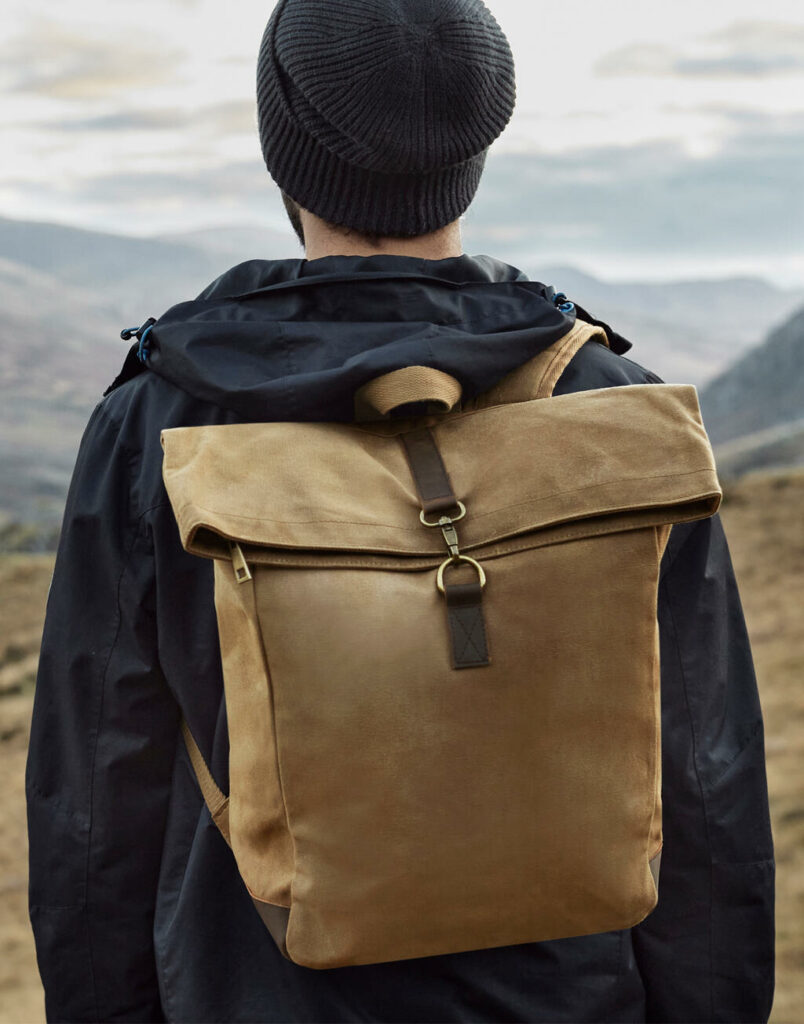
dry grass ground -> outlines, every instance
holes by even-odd
[[[27,850],[24,793],[24,770],[40,632],[53,560],[51,556],[0,555],[0,757],[2,761],[3,785],[0,789],[0,1021],[27,1024],[44,1020],[43,998],[36,968],[33,943],[27,916]]]
[[[804,499],[804,473],[748,478],[728,488],[723,510],[753,643],[766,722],[768,768],[778,866],[778,979],[774,1023],[800,1021],[804,997],[804,785],[802,778],[804,747],[804,541],[801,528]],[[45,1019],[26,909],[26,858],[23,776],[38,641],[52,562],[49,556],[0,556],[0,735],[4,784],[0,791],[0,1023],[24,1024]]]
[[[723,514],[740,586],[756,664],[765,721],[768,776],[777,864],[777,991],[772,1021],[790,1024],[802,1020],[804,1004],[804,529],[804,473],[755,475],[727,488]]]

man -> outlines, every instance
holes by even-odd
[[[722,528],[717,518],[674,528],[663,564],[659,603],[662,654],[664,847],[658,908],[633,930],[369,966],[313,972],[283,959],[262,923],[202,800],[178,729],[184,714],[219,785],[226,792],[228,745],[210,563],[184,553],[161,479],[160,431],[173,426],[269,420],[350,420],[356,388],[379,374],[405,365],[434,364],[458,378],[466,395],[478,394],[552,343],[581,312],[504,263],[462,255],[458,220],[475,194],[487,149],[506,125],[515,102],[512,58],[504,35],[480,0],[286,0],[277,6],[263,39],[258,68],[259,127],[263,153],[306,249],[307,260],[243,263],[142,331],[120,377],[94,411],[81,446],[68,501],[44,634],[27,779],[31,854],[31,913],[50,1020],[337,1021],[760,1021],[769,1015],[773,985],[773,872],[760,709],[745,628]],[[623,355],[629,344],[610,331],[611,348],[586,344],[563,375],[557,393],[658,380]]]

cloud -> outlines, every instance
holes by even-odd
[[[81,118],[64,118],[45,122],[40,126],[50,132],[75,133],[98,133],[142,131],[180,131],[188,126],[188,114],[176,108],[149,110],[141,109]]]
[[[709,78],[754,78],[785,74],[804,73],[804,25],[764,21],[741,21],[679,47],[653,44],[632,45],[612,51],[600,58],[594,68],[596,74],[603,76],[667,76]]]
[[[180,202],[186,205],[214,203],[245,206],[261,204],[272,187],[271,178],[258,156],[254,160],[225,163],[216,167],[200,169],[194,172],[139,172],[133,171],[95,176],[74,183],[69,190],[75,202],[112,206],[152,207],[156,204],[172,204]]]
[[[176,107],[142,108],[80,118],[65,118],[49,121],[42,125],[47,131],[73,134],[86,133],[167,132],[181,134],[188,132],[200,132],[220,137],[243,134],[256,135],[256,103],[252,100],[235,100],[227,102],[205,105],[192,110]]]
[[[804,150],[804,115],[753,125],[735,133],[717,152],[705,158],[691,157],[681,144],[666,142],[623,147],[604,147],[559,154],[492,154],[467,226],[483,233],[518,221],[519,237],[510,243],[519,253],[538,259],[597,257],[661,252],[671,256],[725,258],[737,254],[768,259],[804,251],[804,198],[801,187],[801,155]]]
[[[83,100],[102,99],[134,89],[164,85],[176,80],[178,65],[182,58],[181,52],[164,44],[159,38],[119,36],[115,38],[95,38],[43,19],[38,19],[30,23],[22,32],[7,39],[0,48],[0,63],[7,81],[6,91],[64,100]]]
[[[801,187],[801,155],[804,150],[804,114],[768,117],[735,105],[711,104],[698,109],[726,121],[725,141],[714,152],[692,156],[681,142],[647,142],[632,146],[605,146],[558,152],[491,153],[475,204],[466,219],[465,234],[468,251],[487,251],[526,266],[564,261],[596,266],[601,273],[618,258],[633,265],[648,257],[716,269],[720,263],[741,259],[759,268],[779,266],[804,258],[804,193]],[[208,146],[194,158],[192,147],[180,151],[181,165],[138,165],[134,157],[114,172],[82,176],[58,175],[38,183],[19,175],[3,189],[7,211],[24,211],[126,231],[161,233],[213,224],[270,222],[283,216],[277,191],[262,163],[255,138],[252,158],[225,160],[210,167]],[[222,107],[219,114],[225,121],[231,112]]]
[[[502,241],[509,250],[550,256],[558,242],[598,253],[617,252],[633,255],[642,252],[722,256],[739,252],[774,255],[804,250],[804,199],[801,188],[801,154],[804,150],[804,115],[762,120],[728,107],[723,114],[734,119],[735,131],[717,152],[705,158],[691,156],[679,142],[646,143],[629,147],[601,147],[558,153],[491,153],[476,201],[467,220],[467,231]],[[198,223],[222,218],[221,211],[230,210],[233,219],[246,220],[275,201],[274,187],[258,156],[251,160],[235,161],[182,173],[117,173],[88,178],[71,186],[70,201],[78,208],[85,205],[152,216],[162,210],[199,210]]]

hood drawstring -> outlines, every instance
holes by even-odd
[[[567,299],[566,293],[559,292],[554,295],[552,300],[554,304],[561,312],[566,313],[572,312],[575,308],[574,303]]]
[[[128,328],[121,331],[121,339],[128,342],[133,336],[138,339],[137,357],[141,363],[145,364],[149,354],[149,347],[147,340],[149,334],[152,328],[156,323],[156,318],[151,317],[143,323],[141,327]]]

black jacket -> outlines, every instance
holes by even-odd
[[[148,370],[132,355],[115,387],[95,409],[82,442],[70,491],[45,626],[27,777],[31,862],[30,905],[49,1019],[81,1021],[765,1021],[773,992],[773,862],[765,774],[762,722],[750,651],[725,539],[718,518],[674,528],[663,564],[659,609],[662,655],[664,845],[658,908],[632,930],[418,960],[317,972],[288,963],[276,950],[237,874],[233,858],[203,804],[177,729],[182,708],[222,788],[227,789],[227,734],[209,562],[184,553],[161,480],[160,430],[171,426],[279,419],[350,420],[354,389],[385,370],[428,362],[458,377],[468,395],[482,391],[564,333],[576,313],[557,310],[551,290],[488,258],[427,261],[381,257],[245,263],[219,278],[198,300],[173,307],[145,338]],[[629,345],[612,333],[612,350],[591,342],[576,356],[559,384],[558,393],[658,380],[622,355]]]

